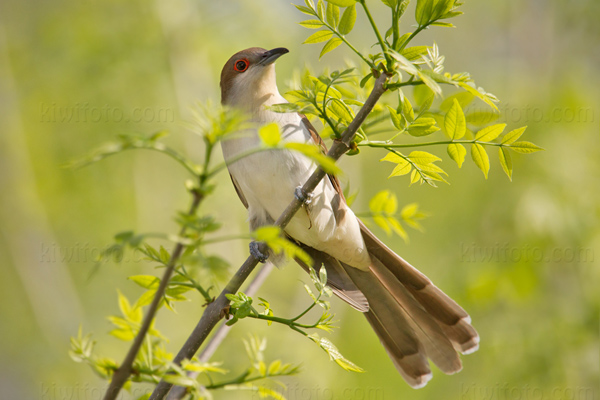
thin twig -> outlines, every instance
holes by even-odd
[[[216,350],[228,334],[231,329],[232,328],[223,322],[217,329],[198,357],[200,362],[208,362]],[[271,272],[274,267],[272,263],[269,262],[263,266],[253,279],[244,292],[250,297],[253,297]],[[186,387],[176,386],[168,393],[167,400],[180,400],[186,395],[187,391]],[[187,375],[193,379],[197,378],[200,372],[191,371]]]
[[[185,359],[191,359],[202,345],[223,315],[223,310],[230,304],[225,294],[233,294],[237,292],[259,261],[251,255],[246,260],[214,302],[208,305],[197,325],[172,362],[178,365]],[[336,161],[351,148],[351,144],[358,130],[382,95],[386,91],[385,84],[388,78],[388,74],[382,73],[375,82],[375,86],[364,104],[339,140],[335,140],[327,155]],[[303,204],[301,200],[295,198],[277,220],[275,224],[283,230]],[[323,168],[318,168],[301,188],[306,193],[312,193],[322,179],[327,175]],[[159,400],[165,397],[173,385],[162,379],[151,394],[150,400]],[[259,244],[259,250],[264,253],[267,249],[263,242]]]
[[[125,358],[113,375],[109,386],[104,396],[104,400],[112,400],[116,399],[121,389],[131,375],[133,371],[132,367],[136,357],[144,341],[146,335],[153,321],[174,270],[185,246],[182,242],[178,242],[175,246],[156,293],[151,303],[140,328]],[[193,200],[188,215],[193,215],[197,212],[198,207],[204,196],[197,192],[193,192]],[[184,237],[187,227],[183,226],[179,234],[180,237]]]

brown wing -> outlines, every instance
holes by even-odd
[[[230,174],[230,177],[234,186],[236,193],[237,193],[240,200],[245,207],[246,208],[248,208],[248,203],[243,194],[237,182],[234,177]]]
[[[334,175],[328,174],[329,179],[332,184],[338,195],[333,199],[332,203],[332,207],[334,211],[336,220],[338,223],[344,218],[345,212],[343,205],[345,204],[345,200],[342,188],[338,178]],[[327,148],[324,142],[320,136],[317,131],[305,115],[299,114],[301,118],[301,121],[310,133],[312,138],[315,143],[321,147],[324,154],[327,154]]]
[[[302,122],[310,133],[312,138],[314,142],[322,148],[324,154],[327,154],[328,150],[324,142],[314,127],[310,122],[306,116],[302,114],[298,114],[301,116]],[[342,188],[340,183],[337,177],[328,173],[328,176],[333,186],[340,196],[344,202],[345,200]]]

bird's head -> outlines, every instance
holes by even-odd
[[[281,56],[289,52],[286,48],[277,48],[270,50],[255,47],[241,51],[233,55],[227,62],[223,68],[221,75],[220,88],[221,86],[221,100],[222,104],[251,109],[262,104],[270,97],[274,94],[278,93],[276,84],[274,62]]]

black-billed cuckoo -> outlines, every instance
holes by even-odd
[[[462,366],[458,353],[470,353],[478,349],[479,336],[471,325],[469,315],[454,301],[433,284],[427,277],[391,250],[363,225],[346,204],[339,182],[335,176],[329,175],[317,187],[311,195],[310,205],[295,215],[284,232],[312,256],[317,271],[323,266],[327,269],[328,283],[335,294],[365,315],[402,377],[414,388],[423,387],[432,377],[428,358],[446,374],[452,374],[461,370]],[[245,111],[256,125],[221,143],[226,161],[261,144],[256,127],[276,121],[280,128],[283,141],[317,144],[325,147],[317,132],[305,116],[297,113],[276,113],[268,108],[272,105],[287,102],[279,93],[276,83],[274,62],[289,50],[282,48],[271,49],[250,48],[234,54],[226,63],[221,74],[222,104]],[[301,153],[284,150],[273,150],[256,153],[229,164],[228,168],[237,193],[248,210],[251,230],[273,222],[286,208],[317,166]],[[252,247],[254,256],[261,257],[256,247]]]

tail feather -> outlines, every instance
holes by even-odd
[[[458,372],[463,367],[453,346],[438,324],[395,277],[373,256],[373,263],[370,272],[362,272],[346,265],[345,269],[369,301],[370,310],[374,312],[378,317],[382,314],[389,314],[387,319],[379,318],[393,338],[395,342],[405,343],[407,334],[403,337],[392,332],[399,326],[410,332],[410,338],[418,343],[417,350],[425,360],[428,356],[445,374],[452,374]],[[380,336],[380,340],[385,343],[386,338]]]
[[[361,222],[361,231],[372,262],[369,270],[365,271],[349,266],[322,252],[300,244],[313,258],[315,270],[324,265],[328,273],[328,283],[336,295],[364,314],[379,338],[398,371],[411,387],[418,388],[425,386],[432,376],[428,361],[428,358],[446,374],[452,374],[461,370],[462,366],[458,352],[466,354],[477,350],[479,341],[478,332],[471,326],[469,316],[460,306],[438,288],[423,274],[383,244]],[[307,272],[309,267],[300,260],[296,260]]]
[[[403,378],[410,386],[416,389],[424,387],[432,377],[432,374],[426,358],[422,352],[411,354],[406,354],[402,349],[402,345],[398,343],[377,316],[372,310],[364,314],[366,318],[377,335],[392,362]]]
[[[377,258],[406,288],[431,316],[435,318],[456,349],[463,353],[469,353],[477,350],[479,341],[478,333],[470,324],[470,318],[464,309],[437,287],[423,274],[385,245],[360,222],[362,234],[369,252],[373,258]]]
[[[462,370],[462,365],[460,359],[447,335],[436,321],[419,303],[401,283],[374,257],[372,270],[377,278],[383,285],[393,296],[396,301],[403,309],[409,317],[408,320],[419,339],[424,346],[426,354],[445,374],[452,374]]]
[[[334,294],[357,310],[363,313],[369,311],[369,304],[364,294],[359,290],[340,264],[336,259],[324,253],[300,243],[297,244],[312,257],[313,264],[313,268],[318,272],[321,266],[325,264],[328,278],[328,285],[332,290]],[[309,267],[305,262],[298,258],[294,260],[307,272],[309,272]]]

